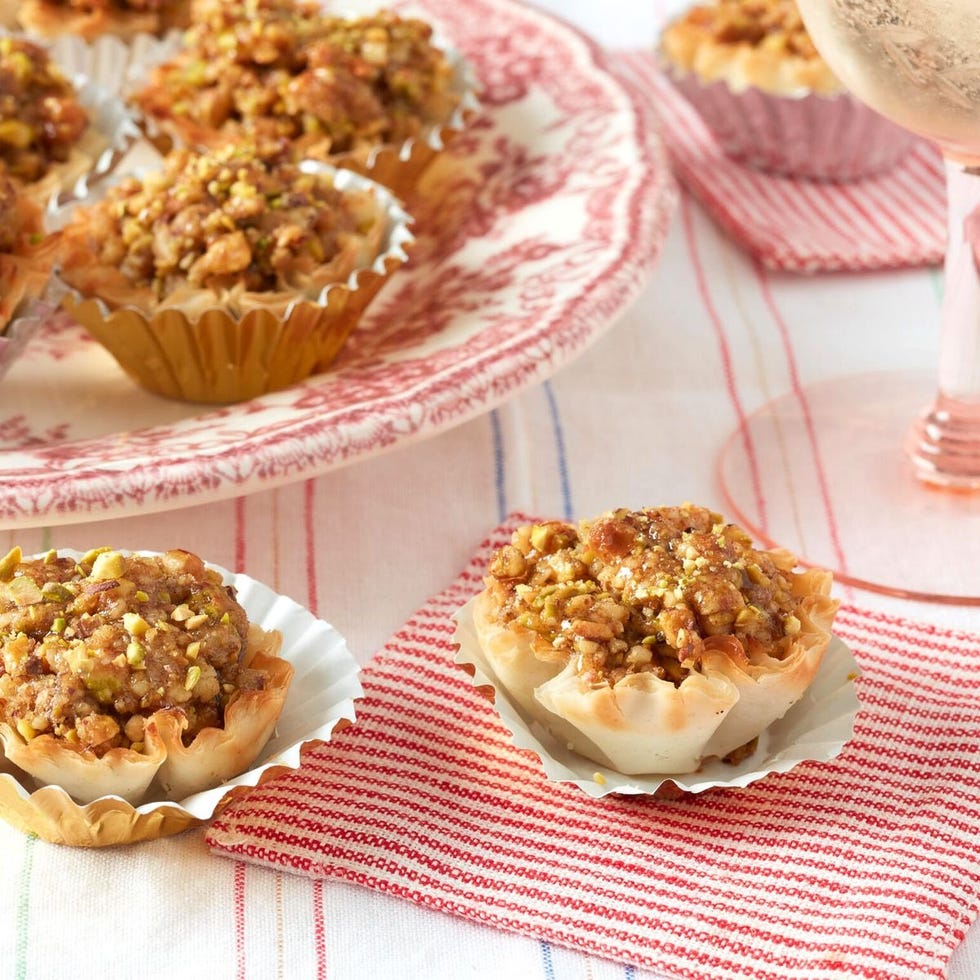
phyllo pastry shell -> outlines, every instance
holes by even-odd
[[[57,252],[57,237],[44,234],[41,210],[6,174],[0,166],[0,336],[5,332],[25,303],[40,296],[49,280]]]
[[[0,376],[8,369],[41,323],[46,312],[53,312],[53,307],[39,301],[47,293],[58,252],[58,235],[46,235],[43,228],[41,210],[6,174],[0,165]]]
[[[136,806],[146,797],[178,799],[220,784],[250,767],[271,736],[285,700],[294,668],[277,656],[282,637],[249,624],[232,591],[194,555],[180,551],[142,557],[99,548],[77,560],[54,553],[26,560],[15,547],[0,563],[0,744],[4,758],[43,784],[58,785],[80,803],[115,795]]]
[[[181,29],[188,25],[190,18],[190,0],[22,0],[17,16],[20,27],[47,39],[71,34],[90,41],[107,34],[129,41],[140,35],[160,35],[171,29]]]
[[[280,0],[198,0],[185,47],[171,60],[156,67],[133,98],[146,117],[151,137],[157,134],[176,145],[211,148],[232,141],[265,137],[286,138],[299,158],[317,159],[366,174],[404,197],[455,132],[461,129],[476,104],[468,68],[456,52],[437,46],[428,23],[383,10],[358,19],[331,16],[313,5]]]
[[[659,41],[659,60],[668,78],[697,111],[723,151],[736,160],[767,171],[793,176],[837,180],[859,179],[893,167],[912,144],[914,138],[848,94],[812,43],[794,0],[713,0],[690,7],[664,28]]]
[[[71,219],[64,229],[61,277],[75,293],[64,305],[104,345],[135,380],[152,391],[189,401],[232,402],[283,388],[329,366],[390,272],[408,258],[404,249],[412,241],[407,216],[387,190],[355,174],[313,162],[294,163],[283,141],[226,146],[204,154],[182,149],[169,154],[161,168],[140,178],[129,176],[107,190],[100,201],[67,208]]]
[[[686,505],[633,511],[619,510],[580,523],[552,522],[521,527],[490,562],[485,586],[473,606],[474,628],[484,654],[501,686],[525,711],[581,756],[624,774],[689,773],[714,756],[737,761],[752,750],[754,740],[800,699],[811,683],[831,638],[830,630],[838,603],[830,597],[831,575],[823,570],[797,571],[795,558],[784,550],[756,551],[746,533],[707,509]]]

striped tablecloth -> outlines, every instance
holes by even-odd
[[[701,980],[742,977],[779,980],[858,976],[881,979],[943,977],[947,959],[980,908],[980,868],[975,859],[980,823],[980,768],[975,764],[980,725],[974,678],[980,666],[980,637],[846,606],[835,630],[854,647],[862,670],[859,692],[862,702],[854,739],[831,764],[807,764],[744,789],[718,789],[676,801],[610,796],[594,801],[576,787],[546,781],[536,756],[516,749],[495,714],[452,660],[452,613],[478,589],[490,554],[524,518],[516,516],[493,532],[457,581],[408,620],[366,670],[359,723],[310,755],[302,769],[265,785],[215,820],[206,838],[218,853],[298,873],[353,882],[469,919],[629,964]]]
[[[678,177],[730,236],[771,269],[798,273],[897,268],[941,264],[945,246],[946,225],[944,172],[938,149],[919,140],[896,168],[878,177],[843,184],[773,176],[741,165],[726,157],[690,105],[656,68],[649,49],[623,52],[616,60],[618,72],[626,81],[648,92],[659,111],[664,137]]]
[[[443,771],[465,746],[470,759],[493,758],[496,785],[469,767],[453,800],[462,822],[449,828],[434,818],[446,795],[441,783],[420,804],[414,834],[403,828],[359,869],[337,846],[338,830],[304,852],[332,869],[330,876],[293,871],[288,853],[273,864],[215,851],[201,830],[128,848],[92,852],[47,844],[0,825],[0,980],[114,977],[255,980],[304,978],[422,980],[651,980],[692,975],[711,961],[745,978],[738,928],[692,898],[715,888],[722,899],[748,889],[745,854],[773,854],[796,870],[752,897],[758,969],[778,973],[778,955],[822,964],[837,978],[893,977],[927,962],[919,976],[940,976],[952,944],[965,935],[945,964],[948,980],[980,977],[980,930],[976,925],[978,743],[971,700],[980,618],[975,610],[893,600],[841,588],[840,629],[865,667],[860,692],[869,710],[840,762],[763,781],[739,794],[718,793],[720,824],[708,797],[659,809],[636,799],[609,804],[658,841],[665,813],[681,863],[675,876],[655,866],[652,887],[628,910],[598,892],[625,873],[610,849],[604,877],[562,881],[558,898],[523,894],[507,880],[509,899],[533,910],[533,934],[526,917],[476,900],[481,876],[498,881],[516,860],[540,861],[550,841],[541,824],[525,845],[523,827],[549,806],[578,821],[594,805],[538,779],[535,764],[509,748],[490,711],[446,664],[449,609],[475,582],[452,586],[482,539],[512,511],[584,517],[611,507],[695,501],[724,510],[715,477],[716,454],[740,420],[773,395],[847,372],[935,363],[940,291],[933,269],[808,276],[777,274],[739,244],[691,193],[684,193],[656,271],[634,305],[593,348],[545,383],[523,391],[493,412],[427,439],[326,474],[244,497],[156,514],[0,533],[0,554],[16,542],[28,552],[99,545],[156,550],[183,545],[230,569],[247,573],[334,623],[366,669],[359,722],[326,753],[311,757],[302,775],[315,784],[361,740],[370,747],[409,675],[426,674],[436,696],[484,735],[456,722],[433,733],[448,747],[440,758],[412,746],[403,763],[413,772]],[[540,0],[613,45],[638,47],[683,0]],[[795,905],[814,907],[815,933],[788,927],[772,943],[759,938],[778,907],[792,923]],[[565,923],[596,915],[600,898],[624,944]],[[322,801],[309,800],[311,832],[328,812],[350,812],[353,805],[328,786]],[[363,810],[355,816],[363,839],[400,816]],[[633,965],[617,947],[639,941],[663,969]],[[425,714],[404,717],[398,743],[432,730]],[[399,888],[433,900],[452,885],[459,912],[396,894]],[[871,851],[881,854],[876,882],[842,873],[868,864]],[[828,507],[840,515],[853,488],[830,487]],[[389,773],[363,799],[396,795]],[[340,785],[364,787],[363,777],[347,766]],[[676,903],[651,924],[640,909]],[[800,884],[817,871],[824,890],[812,894]],[[435,616],[415,615],[451,588]],[[856,787],[846,777],[871,768],[872,777]],[[384,880],[385,888],[354,884],[360,875]],[[686,961],[686,949],[702,949],[705,964]],[[649,864],[651,841],[643,839],[636,853]],[[911,927],[904,942],[893,934],[900,922]],[[682,830],[692,840],[686,853],[675,838]],[[459,881],[446,856],[471,876]],[[613,827],[602,838],[624,848]],[[521,777],[502,788],[499,773]]]

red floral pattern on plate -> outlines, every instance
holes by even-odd
[[[427,176],[426,194],[410,204],[417,218],[418,243],[408,264],[388,283],[331,372],[256,401],[214,410],[159,399],[133,386],[104,351],[64,318],[44,329],[0,387],[0,526],[63,523],[187,505],[272,487],[384,450],[406,439],[430,435],[494,407],[522,388],[545,378],[580,353],[612,323],[646,281],[665,237],[674,201],[673,185],[648,103],[610,75],[602,52],[574,30],[537,11],[503,0],[418,0],[409,7],[434,22],[469,61],[478,80],[482,110]]]

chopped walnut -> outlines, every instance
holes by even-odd
[[[686,505],[634,511],[622,509],[577,524],[554,522],[522,527],[490,561],[486,582],[501,622],[537,633],[536,656],[561,662],[576,656],[580,673],[594,684],[613,683],[630,673],[649,671],[678,684],[698,663],[712,637],[737,637],[749,658],[760,651],[779,658],[800,626],[788,571],[777,565],[770,553],[756,550],[745,532],[705,508]]]

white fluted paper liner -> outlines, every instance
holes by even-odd
[[[70,76],[83,76],[117,95],[126,96],[135,78],[143,78],[148,71],[174,55],[183,44],[183,32],[174,29],[161,37],[140,33],[127,41],[117,36],[106,34],[88,41],[77,35],[64,35],[48,40],[35,40],[46,47],[54,61]]]
[[[473,684],[492,686],[495,693],[494,708],[511,734],[514,746],[536,753],[549,780],[573,783],[593,798],[613,794],[653,794],[668,782],[683,791],[697,793],[716,787],[744,787],[772,773],[783,773],[806,761],[826,762],[838,755],[852,735],[859,704],[854,683],[860,671],[851,651],[838,637],[833,636],[815,678],[802,699],[760,736],[757,751],[734,766],[715,758],[705,762],[697,772],[681,774],[624,775],[572,752],[539,722],[529,717],[500,684],[477,639],[472,611],[475,600],[471,600],[453,615],[456,627],[453,640],[458,646],[455,663],[474,667]]]
[[[77,91],[79,103],[89,114],[90,126],[83,136],[79,149],[87,155],[91,153],[92,163],[78,176],[63,182],[56,190],[77,197],[85,196],[91,187],[112,173],[136,142],[143,137],[133,114],[117,93],[85,75],[74,75],[71,79]]]
[[[211,818],[220,806],[237,792],[252,787],[286,769],[299,768],[303,747],[312,743],[329,741],[336,728],[355,721],[355,702],[363,696],[358,665],[339,631],[290,599],[246,575],[232,573],[210,562],[206,565],[222,574],[225,584],[233,586],[249,620],[265,630],[279,630],[284,638],[279,656],[292,664],[295,672],[275,732],[249,770],[219,786],[176,801],[152,800],[135,807],[117,796],[102,797],[85,806],[77,805],[60,786],[40,786],[0,757],[0,815],[14,825],[55,842],[84,846],[110,846],[173,834]],[[78,558],[83,553],[59,548],[59,554]]]

